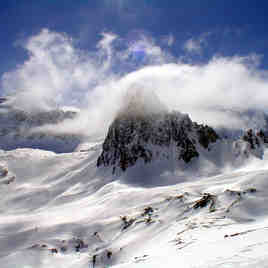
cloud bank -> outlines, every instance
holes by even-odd
[[[31,37],[25,42],[24,47],[29,53],[29,58],[21,65],[11,72],[5,73],[1,80],[1,85],[7,94],[13,96],[13,106],[32,112],[36,110],[48,110],[56,107],[71,106],[82,110],[78,122],[66,122],[53,131],[83,132],[91,135],[97,131],[105,132],[109,124],[125,101],[125,97],[133,87],[156,94],[166,107],[190,114],[193,120],[219,127],[234,128],[248,128],[253,121],[257,126],[265,124],[262,113],[268,111],[268,71],[258,70],[259,56],[251,55],[244,57],[237,56],[228,58],[219,56],[213,58],[205,64],[188,64],[175,58],[161,47],[156,40],[143,34],[138,35],[136,39],[127,40],[112,33],[102,33],[95,51],[83,51],[76,47],[76,42],[66,35],[44,29],[37,35]],[[249,117],[249,111],[257,111],[253,116]]]

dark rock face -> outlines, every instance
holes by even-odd
[[[216,142],[219,137],[215,131],[210,127],[196,124],[195,125],[198,130],[197,129],[198,135],[198,140],[201,145],[205,148],[208,149],[209,144],[212,143]]]
[[[258,132],[260,133],[257,137],[257,134],[256,136],[252,129],[249,129],[244,135],[242,138],[244,141],[249,143],[250,144],[250,148],[253,150],[260,146],[260,142],[258,138],[258,136],[262,139],[264,140],[265,138],[265,136],[263,132],[262,131]]]
[[[264,154],[264,149],[267,148],[268,138],[267,132],[263,131],[262,129],[257,131],[250,129],[245,132],[241,136],[240,138],[234,141],[235,155],[236,157],[241,156],[246,156],[247,159],[250,155],[251,155],[256,157],[262,159]]]
[[[150,162],[157,158],[162,157],[168,159],[172,157],[178,160],[182,160],[188,164],[194,158],[199,156],[198,146],[201,146],[205,149],[209,149],[209,145],[217,141],[219,137],[215,131],[210,127],[197,124],[192,122],[189,116],[176,112],[171,113],[164,113],[144,115],[121,115],[116,118],[110,127],[106,138],[103,144],[103,150],[97,161],[97,166],[108,166],[113,167],[113,173],[118,169],[124,171],[129,167],[134,166],[139,159],[142,159],[145,164]]]
[[[260,130],[256,133],[256,135],[260,140],[261,138],[261,141],[267,144],[268,142],[268,133],[263,131],[262,129]]]
[[[265,147],[267,147],[268,139],[268,135],[266,131],[265,133],[262,129],[258,131],[253,131],[252,129],[248,129],[244,134],[241,139],[248,144],[248,147],[251,152],[253,152],[262,151],[263,154],[263,145]]]

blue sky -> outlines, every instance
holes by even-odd
[[[204,34],[209,33],[202,44],[202,53],[195,53],[196,60],[206,60],[217,54],[228,56],[255,53],[263,56],[261,68],[268,68],[268,39],[266,26],[268,21],[267,13],[268,9],[267,1],[238,0],[234,1],[228,0],[224,1],[194,0],[181,1],[173,0],[138,0],[134,1],[126,0],[40,0],[9,0],[0,2],[0,23],[1,35],[0,51],[1,55],[0,74],[14,68],[17,64],[22,63],[27,54],[17,43],[21,40],[39,32],[43,27],[58,32],[64,32],[77,39],[81,48],[91,50],[96,46],[96,42],[100,39],[100,33],[104,31],[112,32],[124,37],[129,36],[136,31],[143,31],[157,40],[163,36],[172,35],[175,41],[170,49],[174,55],[181,56],[185,52],[182,48],[187,39],[199,40]]]

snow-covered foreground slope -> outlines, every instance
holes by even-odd
[[[268,157],[265,153],[263,161],[253,157],[247,166],[239,170],[233,170],[228,173],[211,177],[196,177],[171,186],[154,187],[152,183],[147,188],[135,185],[120,179],[101,168],[96,168],[97,159],[101,152],[101,145],[97,144],[82,152],[77,152],[66,154],[57,154],[43,150],[21,149],[0,153],[0,189],[1,193],[0,206],[0,268],[32,267],[37,268],[65,268],[112,267],[116,268],[197,267],[268,267],[268,168]]]

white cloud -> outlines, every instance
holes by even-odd
[[[100,48],[104,49],[110,52],[111,52],[111,45],[113,41],[117,38],[117,35],[116,35],[112,33],[108,33],[104,32],[101,34],[102,38],[99,42],[98,41],[97,47]]]
[[[202,65],[190,65],[181,63],[177,64],[168,64],[160,66],[147,67],[124,77],[121,83],[129,85],[136,82],[142,84],[144,88],[153,89],[164,103],[171,109],[176,109],[185,112],[190,113],[191,117],[195,120],[216,126],[237,127],[242,127],[246,128],[246,122],[241,114],[251,109],[256,110],[268,111],[268,95],[267,91],[268,81],[268,72],[261,72],[256,69],[256,61],[255,56],[251,57],[213,58],[208,64]],[[230,117],[230,111],[241,111],[239,115],[237,114]]]
[[[211,33],[204,33],[199,36],[200,37],[195,38],[191,38],[186,41],[183,46],[184,50],[190,53],[201,54],[204,48],[207,44],[207,39],[210,34]]]
[[[2,86],[9,95],[11,92],[16,94],[16,105],[21,108],[28,110],[43,109],[48,109],[57,104],[60,105],[68,100],[72,105],[72,100],[77,99],[77,95],[83,94],[83,91],[88,88],[90,83],[96,79],[96,70],[94,66],[93,61],[89,61],[87,55],[79,51],[74,48],[72,40],[65,35],[57,33],[44,29],[37,35],[32,37],[25,43],[24,48],[29,52],[29,59],[12,72],[5,73],[2,78]]]
[[[124,50],[121,54],[122,59],[124,60],[128,60],[131,58],[134,62],[137,61],[138,63],[145,64],[158,64],[165,63],[168,57],[168,54],[163,51],[161,47],[157,45],[153,39],[143,34],[139,34],[137,38],[128,43],[126,50]]]
[[[49,109],[52,107],[63,105],[80,105],[88,91],[95,87],[96,84],[106,79],[105,72],[109,67],[111,62],[112,52],[111,44],[116,37],[114,34],[102,33],[102,38],[98,44],[98,51],[94,54],[89,53],[75,48],[73,40],[66,35],[61,33],[52,32],[47,29],[43,29],[39,34],[30,38],[25,42],[24,47],[30,56],[23,64],[19,66],[13,71],[4,74],[2,78],[2,87],[7,94],[14,93],[16,97],[14,105],[25,110],[38,110]]]
[[[112,44],[118,37],[118,36],[112,33],[105,33],[105,32],[101,34],[102,38],[99,42],[98,41],[97,47],[101,52],[102,50],[101,56],[104,57],[104,61],[102,61],[106,63],[101,66],[105,69],[107,69],[110,67],[112,59],[113,51]]]
[[[139,87],[141,91],[153,92],[158,96],[165,106],[172,110],[178,110],[185,113],[189,113],[191,118],[196,121],[218,127],[224,127],[232,129],[243,128],[245,129],[254,126],[262,127],[264,123],[263,116],[257,113],[251,117],[247,114],[249,110],[268,111],[268,95],[267,91],[268,83],[268,72],[259,71],[256,67],[256,55],[246,57],[214,58],[208,63],[204,65],[192,65],[181,63],[164,64],[151,66],[146,67],[123,76],[119,79],[110,80],[96,88],[94,94],[90,94],[91,103],[94,108],[94,114],[103,122],[107,124],[112,120],[119,109],[124,103],[126,95],[131,95],[129,92]]]
[[[258,115],[254,120],[250,120],[247,114],[248,110],[268,111],[268,71],[259,71],[258,66],[260,59],[256,54],[246,57],[234,57],[230,58],[216,57],[210,60],[207,64],[199,65],[180,62],[169,63],[169,55],[152,39],[144,35],[129,43],[115,35],[110,33],[105,33],[98,45],[98,50],[92,54],[75,48],[72,40],[66,35],[45,30],[30,38],[25,44],[25,48],[29,53],[29,59],[13,71],[5,74],[2,78],[2,86],[8,93],[13,92],[16,97],[15,106],[31,111],[38,109],[50,109],[56,106],[71,105],[81,109],[81,117],[75,122],[66,122],[52,131],[59,131],[82,132],[90,135],[97,131],[104,132],[125,100],[125,96],[134,88],[139,87],[141,91],[154,92],[160,99],[166,107],[188,113],[195,120],[215,126],[223,126],[233,128],[239,127],[246,128],[255,120],[260,124],[264,123]],[[134,64],[138,57],[146,57],[145,66],[130,72],[120,68],[126,61]],[[125,43],[125,49],[119,50],[112,44],[118,40]],[[137,55],[136,59],[132,59],[129,55]],[[120,72],[113,73],[116,68]]]
[[[188,51],[189,52],[191,52],[200,53],[202,50],[201,44],[199,40],[190,39],[186,41],[184,45],[184,49]]]

